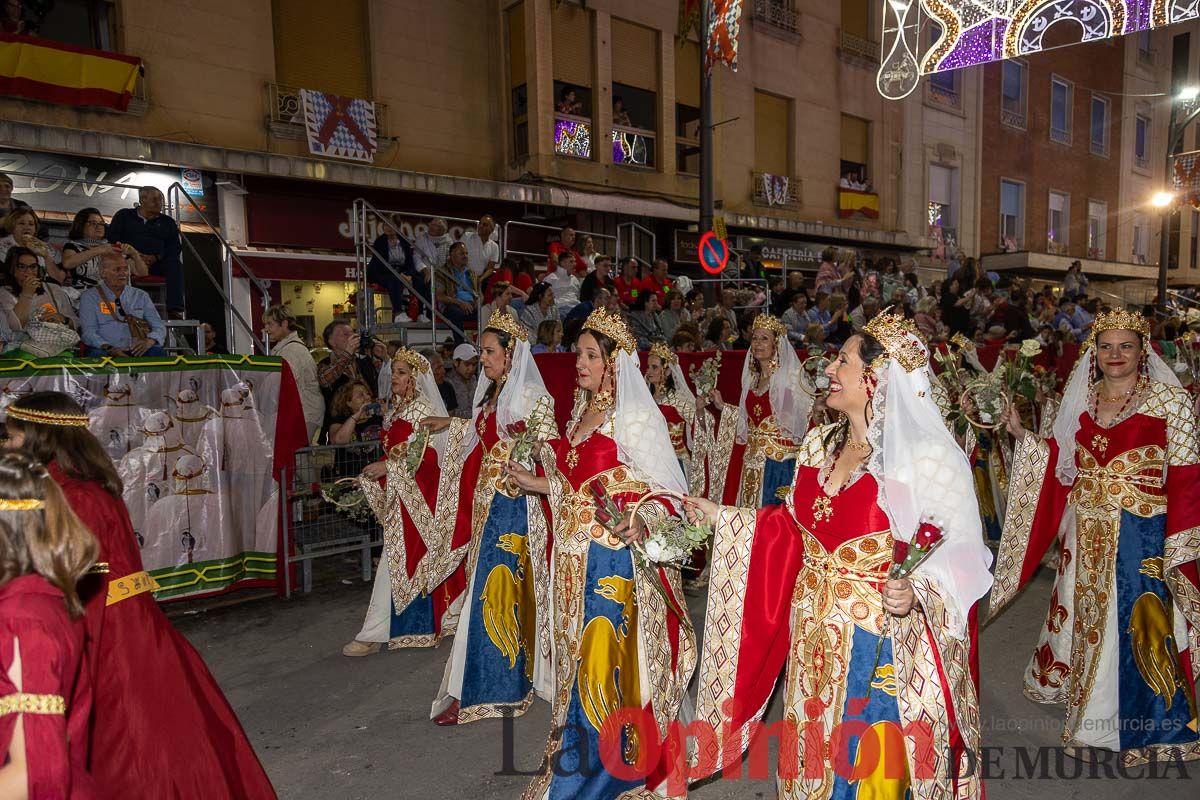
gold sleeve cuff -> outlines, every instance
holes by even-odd
[[[41,694],[15,693],[0,698],[0,716],[19,713],[47,715],[65,715],[65,702],[62,696],[57,695]]]

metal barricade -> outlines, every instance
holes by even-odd
[[[537,234],[538,231],[550,232],[556,235],[562,230],[562,226],[556,226],[525,222],[518,220],[505,221],[502,248],[502,257],[521,256],[543,260],[547,259],[547,249],[544,242],[539,250],[522,250],[522,244],[513,243],[514,233],[519,242],[523,232],[527,238],[530,234],[542,237],[543,241],[549,238],[545,233]],[[617,251],[617,237],[574,228],[576,232],[576,242],[580,242],[584,236],[591,236],[598,252],[604,252],[613,256]],[[611,243],[611,247],[606,249],[600,247],[600,240]]]
[[[360,551],[362,580],[369,581],[372,576],[372,549],[382,544],[382,530],[364,499],[352,507],[341,508],[323,498],[321,489],[328,489],[339,479],[357,477],[366,465],[382,457],[381,442],[372,441],[338,445],[308,447],[297,450],[294,471],[281,470],[281,484],[286,490],[286,501],[282,506],[283,549],[286,556],[285,593],[289,598],[293,591],[291,565],[299,563],[301,567],[300,585],[306,594],[312,587],[312,563],[315,559]]]

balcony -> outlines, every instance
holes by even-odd
[[[1020,112],[1003,109],[1001,111],[1001,124],[1005,126],[1026,130],[1026,116],[1024,112]]]
[[[269,117],[266,124],[272,136],[281,139],[301,141],[306,139],[306,134],[301,94],[301,88],[272,83],[268,84],[269,104]],[[377,137],[381,139],[387,136],[387,105],[375,101],[375,114]]]
[[[611,135],[613,164],[639,168],[654,168],[656,163],[655,158],[656,144],[654,131],[614,125]]]
[[[848,57],[852,60],[866,62],[862,66],[878,67],[880,60],[880,44],[842,29],[840,32],[839,53]]]
[[[1135,154],[1134,158],[1135,166],[1136,168],[1145,170],[1150,168],[1149,159],[1145,154]]]
[[[929,103],[951,109],[961,110],[961,96],[956,75],[952,73],[935,74],[928,84],[927,99]]]
[[[838,186],[838,216],[842,219],[858,218],[873,220],[879,220],[879,196],[876,192],[853,189]]]
[[[560,156],[590,160],[592,156],[592,126],[590,118],[579,117],[556,112],[554,133],[555,137],[555,153]]]
[[[143,62],[139,57],[31,36],[0,33],[5,57],[5,68],[0,76],[0,95],[59,105],[119,112],[139,115],[145,111],[145,87],[143,77]]]
[[[753,19],[766,25],[790,34],[799,36],[799,13],[791,7],[792,3],[787,0],[755,0],[753,10]]]
[[[793,176],[783,176],[762,172],[752,172],[752,202],[756,205],[789,209],[797,209],[802,206],[801,189],[801,180]]]
[[[1070,130],[1064,130],[1051,127],[1050,130],[1049,137],[1052,142],[1068,146],[1072,145],[1072,136]]]

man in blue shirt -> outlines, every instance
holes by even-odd
[[[161,345],[165,341],[166,329],[148,294],[128,284],[129,266],[121,254],[113,252],[100,255],[100,283],[84,291],[80,298],[80,319],[81,337],[87,348],[87,355],[92,357],[111,356],[162,356],[166,354]],[[149,331],[145,337],[134,339],[128,323],[128,317],[141,318],[149,324]]]
[[[162,192],[152,185],[139,188],[139,204],[132,208],[122,209],[115,214],[107,227],[108,242],[128,245],[140,252],[152,275],[166,278],[166,305],[170,316],[183,318],[185,310],[184,280],[180,234],[176,221],[163,213],[164,203]]]
[[[469,253],[464,243],[456,242],[449,251],[446,269],[448,277],[439,275],[439,284],[438,299],[441,312],[456,329],[453,333],[454,342],[459,345],[465,340],[458,331],[464,327],[466,320],[476,313],[474,285],[469,268]]]
[[[1064,296],[1059,300],[1059,311],[1051,322],[1056,330],[1068,330],[1074,337],[1076,341],[1082,341],[1083,335],[1083,320],[1076,315],[1077,306],[1073,300]]]

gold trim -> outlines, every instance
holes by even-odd
[[[44,509],[44,501],[40,499],[28,498],[18,498],[16,499],[0,499],[0,511],[29,511]]]
[[[60,695],[21,693],[16,693],[0,697],[0,717],[12,714],[64,715],[66,710],[64,698]]]
[[[67,427],[88,427],[90,420],[87,414],[80,414],[62,413],[23,408],[14,404],[9,406],[6,411],[7,416],[16,419],[37,424]]]

